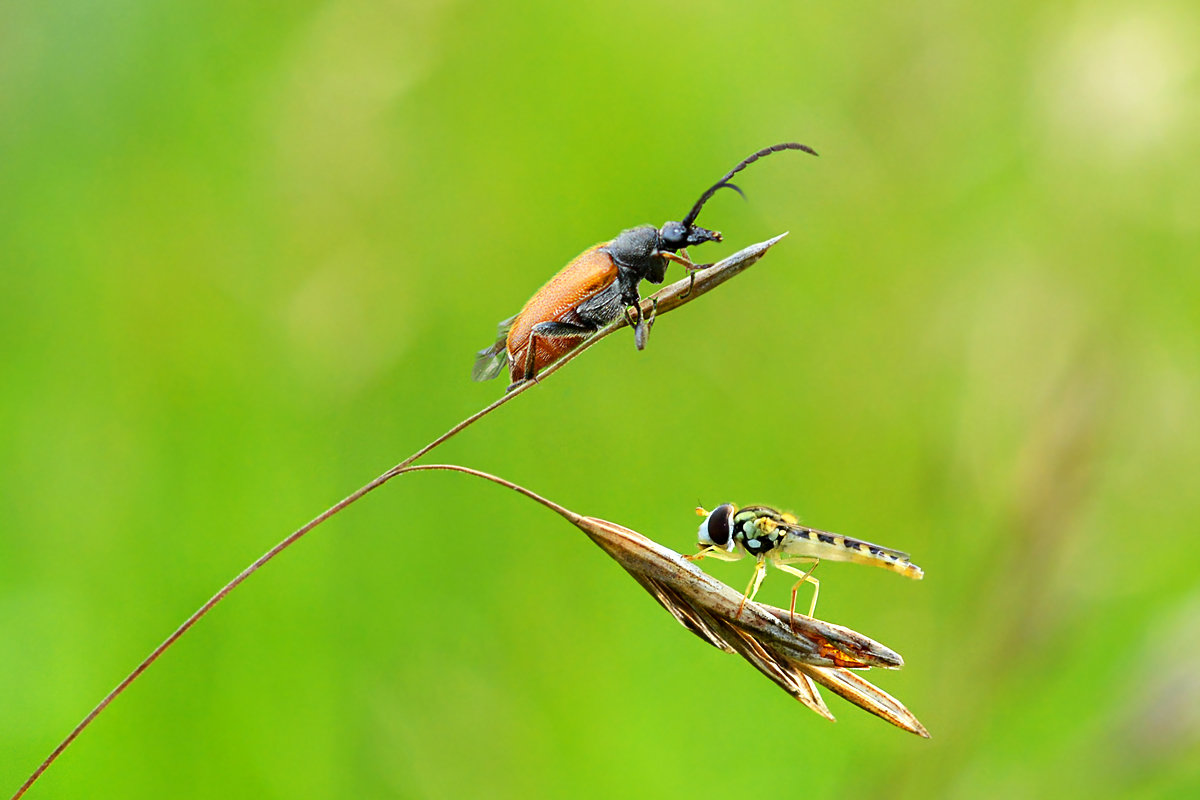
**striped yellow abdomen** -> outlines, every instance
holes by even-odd
[[[905,553],[836,534],[797,526],[789,529],[788,539],[780,548],[782,552],[792,556],[809,556],[824,560],[848,562],[883,568],[916,580],[923,579],[923,570],[911,562]]]

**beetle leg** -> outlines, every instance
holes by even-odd
[[[584,338],[596,332],[597,327],[593,325],[588,326],[558,321],[546,321],[533,326],[528,341],[523,380],[530,380],[535,378],[536,350],[537,340],[542,339]]]
[[[635,345],[639,351],[644,349],[648,335],[648,330],[646,326],[639,299],[638,301],[631,303],[625,307],[625,320],[630,326],[634,328],[635,338]]]
[[[649,333],[655,319],[657,311],[658,300],[655,296],[651,298],[652,306],[650,314],[648,318],[644,318],[639,322],[635,328],[635,344],[638,350],[643,350],[647,342]],[[639,317],[640,315],[640,304],[639,306]]]
[[[640,305],[636,303],[625,305],[624,314],[625,320],[631,327],[635,327],[640,324],[641,316]]]
[[[688,289],[681,295],[681,299],[688,297],[694,287],[695,279],[695,273],[711,265],[696,265],[690,258],[685,249],[681,249],[678,254],[664,252],[662,255],[669,260],[679,264],[685,269],[690,279]]]
[[[668,260],[681,265],[686,269],[690,269],[696,267],[690,259],[685,249],[681,249],[678,254],[669,252],[662,252],[661,255]]]

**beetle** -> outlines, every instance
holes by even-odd
[[[644,349],[655,313],[642,314],[638,285],[643,280],[662,284],[669,261],[681,264],[689,274],[704,268],[691,262],[685,248],[711,241],[722,241],[722,235],[694,224],[705,203],[722,187],[742,191],[729,181],[735,174],[766,155],[785,150],[798,150],[816,156],[816,151],[799,143],[781,143],[762,149],[745,158],[702,194],[682,221],[667,221],[660,229],[648,224],[624,230],[611,241],[603,242],[584,251],[539,289],[516,315],[499,323],[495,343],[477,353],[471,377],[478,382],[497,377],[506,361],[510,372],[509,392],[522,383],[535,378],[540,370],[582,344],[587,338],[624,314],[634,329],[636,348]]]

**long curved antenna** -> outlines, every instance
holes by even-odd
[[[745,158],[702,195],[682,222],[685,227],[690,228],[705,204],[720,188],[732,188],[742,194],[741,190],[733,184],[728,183],[729,179],[752,163],[767,155],[784,150],[799,150],[817,156],[818,154],[811,148],[805,145],[797,143],[781,143],[760,150]]]

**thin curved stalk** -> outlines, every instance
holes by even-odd
[[[418,459],[463,430],[546,379],[606,337],[629,324],[623,317],[600,331],[566,356],[543,370],[536,381],[526,381],[481,410],[463,420],[404,460],[336,503],[279,542],[243,570],[202,605],[144,659],[80,721],[28,778],[12,797],[18,800],[96,718],[171,646],[240,584],[319,525],[403,472]],[[643,311],[648,313],[655,299],[658,303],[657,314],[662,315],[700,297],[756,263],[770,248],[784,237],[786,233],[746,248],[695,274],[695,280],[689,291],[690,277],[669,285],[643,301]]]

